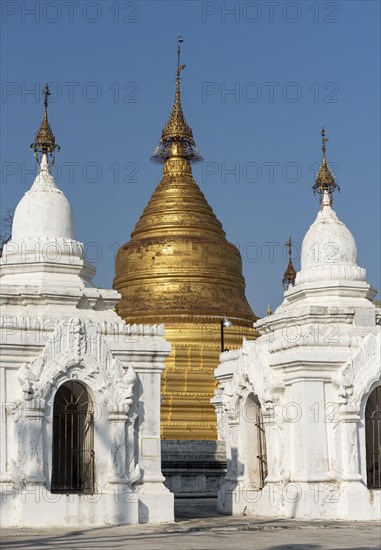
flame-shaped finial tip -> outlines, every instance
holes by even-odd
[[[196,162],[204,160],[199,153],[198,148],[194,140],[192,130],[186,121],[182,109],[180,88],[181,72],[185,69],[186,65],[180,63],[181,51],[181,45],[184,39],[179,35],[177,45],[177,58],[176,81],[175,100],[168,120],[163,130],[160,142],[151,159],[156,162],[163,163],[168,157],[182,157],[187,159],[191,162]]]
[[[329,142],[329,138],[326,138],[325,135],[325,129],[323,125],[321,132],[322,140],[322,153],[323,159],[326,155],[326,145],[325,145],[328,140]]]
[[[37,157],[37,153],[48,154],[52,155],[56,149],[59,154],[60,150],[60,146],[55,142],[55,138],[48,120],[48,99],[51,94],[50,92],[48,82],[44,88],[44,113],[43,120],[38,131],[35,135],[35,140],[30,146],[34,151],[35,156]]]
[[[289,262],[283,277],[282,284],[286,290],[287,288],[288,290],[289,285],[294,285],[295,284],[296,274],[292,261],[292,240],[290,235],[288,242],[287,240],[286,247],[287,245],[288,249]]]
[[[318,193],[322,195],[327,192],[332,203],[333,193],[336,189],[340,192],[340,187],[336,183],[333,175],[327,164],[326,155],[326,143],[329,139],[326,136],[325,128],[323,127],[321,131],[322,141],[322,163],[317,176],[315,183],[312,188],[314,193]]]

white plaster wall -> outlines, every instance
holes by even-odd
[[[83,259],[83,244],[74,239],[74,225],[70,205],[51,175],[47,156],[43,154],[39,170],[32,187],[24,196],[16,209],[11,240],[5,245],[0,262],[0,288],[2,307],[0,319],[0,380],[1,410],[6,409],[17,414],[7,414],[1,435],[2,450],[0,482],[3,502],[1,520],[3,526],[79,526],[127,523],[173,521],[173,495],[164,487],[160,459],[160,381],[165,359],[171,348],[165,340],[163,326],[128,326],[113,310],[120,296],[115,290],[95,288],[91,281],[96,269]],[[95,456],[95,495],[51,495],[50,490],[52,463],[52,408],[57,387],[74,376],[89,388],[95,408],[94,442]]]

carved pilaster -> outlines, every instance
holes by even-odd
[[[359,457],[359,448],[358,425],[360,418],[359,416],[351,411],[341,411],[342,447],[342,456],[343,476],[343,480],[348,481],[358,481],[362,479],[360,472]]]
[[[227,471],[225,479],[228,481],[236,481],[238,478],[240,473],[239,470],[239,423],[236,418],[236,414],[234,414],[234,419],[232,414],[227,414],[228,417],[230,437],[227,438],[227,443],[229,447],[227,450]]]
[[[127,421],[126,455],[127,467],[127,473],[128,479],[130,483],[134,483],[139,480],[141,476],[141,472],[140,467],[138,461],[138,453],[137,436],[135,428],[135,423],[138,417],[138,414],[133,407],[133,413],[130,409]]]
[[[16,482],[21,483],[23,479],[23,475],[21,466],[23,461],[22,454],[21,428],[22,408],[21,403],[15,401],[4,404],[5,422],[2,428],[4,438],[2,442],[2,463],[1,482]]]
[[[41,484],[45,482],[45,478],[43,470],[43,423],[45,403],[45,399],[32,399],[25,402],[24,406],[25,416],[25,475],[27,484]]]
[[[108,479],[109,483],[126,483],[127,479],[126,472],[126,426],[128,411],[128,407],[124,404],[114,404],[109,406],[109,419],[111,431],[111,460],[110,473]]]
[[[226,419],[223,407],[222,392],[221,390],[215,390],[215,396],[211,400],[211,404],[214,406],[216,414],[217,420],[217,438],[220,442],[225,440],[225,423]]]

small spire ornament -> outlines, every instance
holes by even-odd
[[[182,109],[180,88],[181,72],[185,69],[186,65],[180,65],[181,45],[184,39],[179,35],[177,45],[177,59],[176,82],[175,99],[170,116],[163,130],[160,142],[151,159],[153,162],[164,163],[166,159],[172,156],[183,157],[194,163],[204,160],[199,154],[199,150],[194,140],[192,130],[186,121]]]
[[[48,119],[48,97],[51,95],[48,83],[44,87],[44,113],[43,120],[38,131],[35,135],[35,140],[29,147],[34,150],[34,155],[39,163],[43,154],[50,155],[53,159],[52,165],[54,164],[54,160],[53,154],[56,149],[59,155],[61,148],[55,141],[55,137],[50,126]]]
[[[293,265],[292,260],[292,241],[291,236],[285,245],[288,247],[288,252],[289,260],[288,265],[284,274],[283,281],[282,279],[282,284],[285,290],[287,290],[288,289],[290,285],[294,286],[296,277],[296,272]]]
[[[312,187],[314,194],[319,193],[321,196],[320,200],[321,204],[324,194],[328,194],[331,205],[333,201],[333,194],[336,189],[340,192],[340,187],[336,183],[334,177],[331,172],[327,164],[326,155],[326,143],[329,139],[325,137],[325,131],[324,126],[321,131],[322,141],[322,163],[314,185]]]

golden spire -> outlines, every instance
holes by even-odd
[[[161,416],[162,434],[165,439],[216,439],[216,416],[210,401],[214,394],[215,386],[214,370],[219,363],[221,348],[221,322],[227,317],[234,325],[224,334],[228,349],[241,348],[243,336],[251,340],[258,336],[252,322],[257,320],[245,296],[245,282],[242,272],[242,260],[239,250],[227,240],[223,228],[192,175],[191,161],[200,160],[191,131],[184,118],[180,98],[180,77],[182,70],[179,38],[176,79],[176,97],[169,120],[163,131],[161,141],[153,159],[164,163],[163,175],[137,223],[129,241],[120,248],[116,257],[114,287],[121,295],[116,311],[129,324],[165,323],[166,338],[172,343],[172,350],[165,362],[166,368],[162,377],[162,407]]]
[[[182,157],[187,159],[192,162],[202,161],[203,159],[199,154],[199,150],[194,140],[192,130],[186,121],[182,110],[180,89],[181,71],[185,69],[186,65],[180,65],[180,59],[181,49],[180,45],[183,41],[183,38],[178,36],[177,55],[176,86],[175,99],[170,116],[163,130],[160,142],[151,159],[156,162],[163,163],[168,157]]]
[[[324,126],[321,131],[322,141],[322,164],[319,171],[318,175],[312,188],[315,194],[317,192],[322,195],[327,191],[332,203],[332,197],[333,193],[336,188],[340,191],[339,187],[336,183],[334,178],[327,164],[326,157],[326,143],[329,139],[325,137],[325,131]]]
[[[50,94],[48,83],[44,87],[44,115],[43,120],[38,131],[35,135],[35,140],[30,147],[34,150],[34,154],[37,158],[37,153],[48,154],[52,155],[56,149],[59,154],[60,150],[60,146],[55,142],[55,137],[49,124],[47,111],[48,109],[48,98]]]
[[[282,281],[282,284],[286,290],[287,290],[290,284],[293,285],[295,284],[296,274],[292,261],[292,241],[291,236],[285,245],[288,247],[289,262]]]

